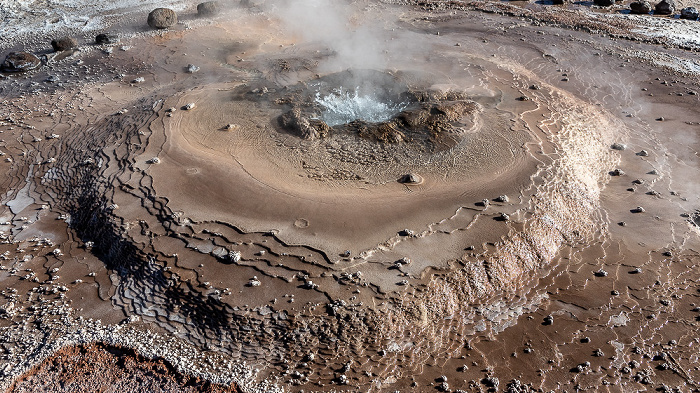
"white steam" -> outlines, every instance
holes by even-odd
[[[387,69],[389,53],[393,50],[388,46],[389,38],[387,32],[379,24],[360,24],[353,16],[353,10],[347,2],[342,0],[280,0],[275,2],[270,11],[283,22],[284,26],[295,36],[300,38],[305,43],[317,43],[329,48],[334,54],[330,59],[322,64],[324,71],[330,72],[352,68],[359,69]]]

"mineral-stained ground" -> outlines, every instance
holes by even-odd
[[[37,16],[23,0],[0,6],[8,36],[0,45],[3,55],[15,52],[0,77],[0,387],[12,392],[65,391],[368,391],[372,392],[491,391],[697,391],[700,387],[700,252],[700,62],[700,21],[659,15],[631,15],[629,1],[603,7],[588,3],[438,1],[268,2],[223,2],[199,16],[195,2],[180,1],[124,7],[97,5],[87,10],[67,1]],[[161,31],[147,27],[147,14],[158,5],[175,9],[179,23]],[[67,35],[75,37],[78,47],[54,53],[50,41]],[[675,14],[695,3],[677,1]],[[108,32],[110,36],[95,44],[95,34]]]

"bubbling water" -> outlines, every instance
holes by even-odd
[[[383,101],[372,94],[361,94],[358,87],[352,91],[344,90],[342,87],[337,89],[328,95],[322,96],[320,92],[316,94],[316,102],[324,108],[323,112],[320,118],[330,126],[334,126],[351,122],[357,120],[362,120],[368,122],[376,123],[390,120],[393,116],[406,108],[408,104],[404,102],[395,103],[390,101]]]

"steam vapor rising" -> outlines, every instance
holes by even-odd
[[[330,48],[335,55],[320,65],[321,71],[330,72],[348,69],[383,69],[387,67],[390,50],[385,43],[386,33],[380,26],[356,25],[353,21],[353,11],[347,3],[341,0],[281,0],[273,5],[270,12],[282,21],[284,25],[290,32],[299,37],[306,43],[319,43]]]

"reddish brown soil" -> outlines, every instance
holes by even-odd
[[[201,392],[230,393],[241,392],[236,386],[215,385],[205,380],[180,373],[170,364],[162,359],[147,359],[131,349],[99,343],[67,347],[57,352],[15,382],[7,392],[166,392]]]

